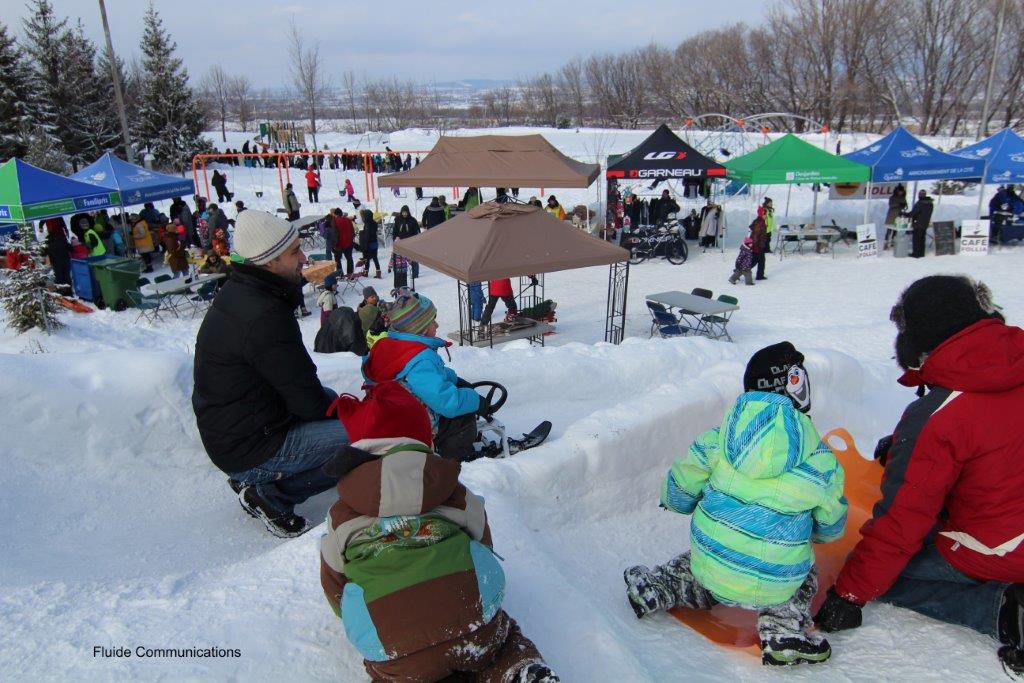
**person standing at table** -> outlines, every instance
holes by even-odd
[[[887,249],[892,245],[895,235],[896,220],[907,210],[906,190],[903,184],[899,183],[894,189],[888,200],[888,204],[886,216],[884,221],[886,229],[883,251]]]
[[[921,258],[925,256],[925,245],[926,231],[930,224],[934,206],[933,202],[927,191],[922,189],[918,194],[918,199],[911,210],[910,217],[912,232],[912,251],[911,256],[915,258]]]

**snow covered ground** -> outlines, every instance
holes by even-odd
[[[755,657],[713,646],[666,615],[638,622],[624,599],[621,571],[630,564],[661,562],[686,547],[688,519],[657,509],[658,486],[670,463],[697,433],[715,424],[740,389],[744,361],[760,346],[788,338],[807,354],[818,430],[846,426],[866,452],[896,421],[913,394],[897,385],[888,310],[904,285],[928,273],[964,272],[987,281],[1010,321],[1022,320],[1024,304],[1018,293],[1024,250],[1006,247],[985,257],[958,256],[861,261],[847,248],[834,259],[816,254],[768,260],[768,280],[751,287],[726,283],[735,254],[694,250],[684,266],[655,261],[631,268],[626,341],[620,347],[597,343],[602,336],[607,269],[599,268],[548,275],[548,295],[558,301],[558,331],[543,349],[517,342],[493,350],[454,348],[452,364],[462,377],[500,381],[511,391],[501,417],[510,428],[527,429],[545,417],[555,424],[547,444],[508,460],[471,463],[464,470],[464,483],[486,498],[497,550],[506,560],[509,610],[565,681],[758,680],[995,680],[1002,676],[990,639],[887,606],[870,605],[862,628],[831,637],[834,658],[822,667],[767,672]],[[65,314],[66,329],[54,335],[0,333],[0,392],[4,397],[4,494],[0,499],[0,669],[5,680],[366,680],[360,662],[322,596],[318,578],[317,542],[321,528],[288,542],[273,538],[243,512],[202,449],[190,404],[193,343],[200,320],[136,321],[134,313]],[[741,308],[731,326],[734,344],[701,339],[649,340],[644,294],[699,286],[739,296]],[[242,657],[214,659],[94,658],[93,646],[239,648]],[[345,354],[313,355],[323,382],[338,391],[359,390],[358,358]],[[452,279],[425,269],[417,287],[438,303],[442,334],[454,328],[456,291]],[[307,502],[299,512],[321,520],[333,499],[329,492]],[[317,324],[313,316],[300,323],[310,349]],[[973,211],[973,198],[941,205]]]

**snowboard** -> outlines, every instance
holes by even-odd
[[[824,435],[821,440],[832,450],[845,472],[845,493],[848,503],[848,515],[845,535],[840,540],[814,546],[816,565],[819,571],[819,588],[812,605],[812,614],[817,611],[842,568],[848,555],[861,537],[859,531],[865,522],[870,519],[873,505],[881,496],[880,487],[883,469],[879,464],[862,456],[857,449],[853,437],[846,429],[836,428]],[[692,610],[677,608],[669,611],[674,617],[711,641],[722,646],[748,649],[752,654],[760,655],[760,645],[756,625],[756,611],[718,605],[710,610]],[[842,442],[838,448],[833,441]]]
[[[530,318],[518,317],[511,321],[499,322],[490,324],[489,329],[490,335],[496,337],[506,335],[513,332],[535,326],[537,321]]]
[[[518,439],[508,438],[508,455],[513,455],[519,452],[533,448],[544,442],[548,436],[553,424],[549,421],[543,421],[528,433],[524,434]]]

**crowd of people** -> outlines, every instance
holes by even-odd
[[[339,152],[334,152],[325,144],[322,151],[306,148],[291,149],[255,143],[246,140],[240,149],[226,147],[221,154],[211,157],[211,161],[233,166],[256,168],[273,168],[284,166],[304,171],[312,169],[319,170],[326,168],[339,171],[365,171],[367,166],[375,173],[387,173],[409,170],[420,163],[419,156],[413,157],[411,153],[407,153],[403,156],[387,147],[384,153],[367,154],[363,152],[350,151],[344,148]]]

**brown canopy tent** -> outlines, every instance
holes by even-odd
[[[378,181],[379,187],[526,187],[585,188],[590,186],[600,174],[600,165],[577,162],[561,153],[540,134],[518,136],[489,135],[464,137],[442,137],[420,164],[408,171],[381,176]]]
[[[628,251],[584,232],[532,205],[486,202],[414,237],[395,242],[395,253],[449,275],[459,281],[460,313],[460,339],[472,344],[474,334],[470,314],[468,283],[515,277],[525,278],[531,275],[601,265],[610,265],[605,341],[620,343],[624,332],[626,292],[628,287]],[[520,281],[520,293],[528,288]]]

